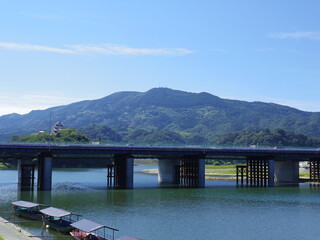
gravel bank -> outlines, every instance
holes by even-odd
[[[39,238],[33,237],[31,238],[27,236],[33,235],[32,234],[22,229],[16,225],[12,223],[7,223],[7,220],[4,219],[0,217],[0,236],[1,236],[6,240],[31,240],[29,239],[38,240],[42,240]]]

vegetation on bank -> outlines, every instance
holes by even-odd
[[[0,240],[6,240],[1,236],[0,236]]]
[[[226,176],[235,177],[236,175],[236,165],[228,165],[220,166],[206,165],[205,170],[205,175],[209,177],[212,176]]]
[[[216,165],[206,164],[205,167],[207,169],[227,169],[234,168],[235,170],[237,164],[220,165]]]
[[[12,170],[16,169],[16,167],[17,163],[15,162],[1,162],[0,165],[0,169]]]
[[[80,134],[74,129],[69,128],[67,129],[62,129],[57,132],[58,133],[53,133],[41,132],[25,136],[20,137],[16,135],[11,137],[12,138],[8,141],[11,142],[27,142],[36,143],[38,142],[43,143],[47,142],[68,143],[90,143],[91,139],[86,136]]]
[[[25,136],[20,136],[22,137],[16,135],[11,137],[11,139],[7,142],[35,143],[55,143],[59,144],[60,143],[77,143],[86,144],[91,143],[91,139],[84,135],[80,134],[74,129],[59,129],[59,131],[51,133],[43,132],[36,133]],[[53,162],[53,167],[57,168],[61,167],[65,168],[84,167],[105,167],[105,161],[102,159],[97,159],[93,160],[89,158],[90,159],[82,159],[80,162],[76,159],[68,159],[68,161],[64,161],[63,159],[56,159]],[[0,165],[0,169],[16,169],[16,161],[4,160]]]

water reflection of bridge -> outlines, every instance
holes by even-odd
[[[234,160],[242,160],[247,164],[237,167],[237,174],[239,182],[251,186],[273,186],[277,183],[299,183],[299,161],[310,161],[310,181],[319,181],[320,177],[320,150],[316,149],[258,148],[227,148],[192,146],[134,146],[112,145],[63,145],[41,144],[22,144],[4,143],[0,145],[0,158],[13,161],[18,160],[18,182],[21,187],[28,187],[33,186],[34,180],[34,168],[38,167],[37,186],[39,190],[51,190],[52,180],[52,162],[56,159],[63,159],[67,161],[70,159],[104,159],[107,167],[107,185],[118,188],[133,188],[133,164],[135,158],[157,158],[159,163],[159,173],[158,178],[160,183],[167,184],[177,184],[184,187],[205,187],[205,159]]]

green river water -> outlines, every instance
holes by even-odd
[[[187,240],[216,239],[220,240],[239,239],[251,240],[262,239],[318,239],[320,235],[319,221],[320,217],[320,189],[317,185],[301,184],[297,186],[292,186],[268,188],[237,188],[234,181],[207,181],[205,189],[189,189],[166,187],[158,187],[157,176],[139,173],[143,166],[136,166],[135,170],[133,190],[106,190],[106,169],[61,169],[53,171],[53,192],[17,192],[17,172],[12,170],[0,170],[0,212],[1,216],[12,221],[20,220],[9,212],[11,202],[20,199],[44,203],[53,206],[76,212],[91,220],[119,229],[115,237],[130,235],[147,240]],[[42,222],[18,224],[23,228],[36,235],[57,235],[54,231],[42,228]],[[44,239],[72,239],[68,238],[54,237]]]

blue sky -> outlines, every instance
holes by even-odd
[[[38,1],[32,0],[25,1],[5,0],[0,2],[0,80],[0,115],[16,112],[25,114],[33,109],[43,109],[53,106],[62,105],[81,100],[100,98],[119,91],[146,91],[155,87],[165,87],[192,92],[207,92],[225,98],[253,101],[273,102],[308,111],[320,111],[320,1],[280,0],[261,1],[257,0],[163,0],[159,1],[141,0],[101,1],[73,0]]]

